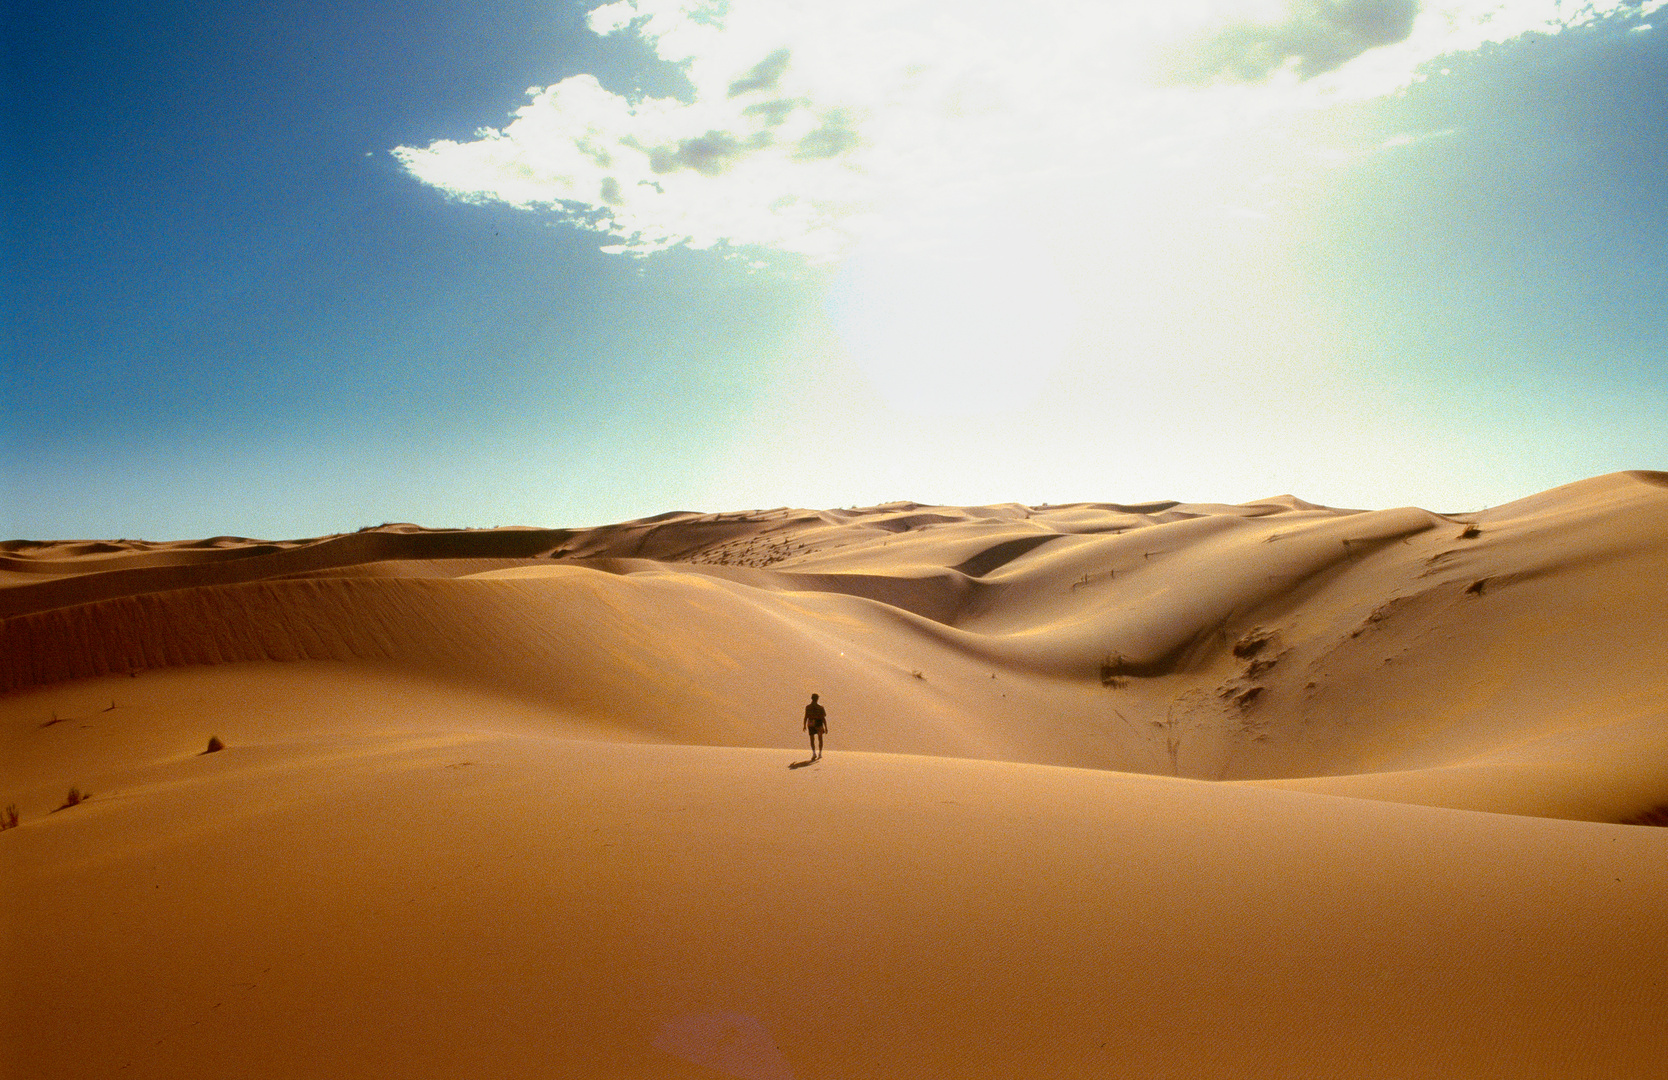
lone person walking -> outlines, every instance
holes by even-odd
[[[823,736],[827,729],[826,710],[818,701],[818,694],[812,693],[810,703],[805,707],[803,727],[809,734],[813,761],[819,759],[822,753]]]

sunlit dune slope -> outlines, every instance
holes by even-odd
[[[779,750],[618,744],[496,734],[398,735],[378,716],[353,737],[257,745],[154,761],[117,791],[7,834],[11,995],[0,1026],[15,1077],[587,1077],[775,1080],[1147,1076],[1163,1078],[1649,1077],[1668,1055],[1665,830],[1432,809],[1165,778],[983,761],[840,753],[798,771]]]
[[[1668,490],[1660,473],[1626,473],[1597,478],[1479,514],[1448,517],[1412,509],[1353,513],[1286,498],[1241,506],[1186,505],[944,508],[899,504],[862,511],[679,515],[597,529],[425,533],[406,526],[243,553],[233,541],[88,553],[88,544],[13,548],[9,564],[50,567],[51,579],[12,587],[13,603],[122,592],[160,559],[223,557],[160,569],[245,578],[266,559],[275,576],[120,595],[15,615],[5,621],[0,686],[19,700],[67,680],[193,665],[272,660],[370,663],[506,695],[623,739],[765,748],[798,745],[797,706],[814,690],[829,703],[841,749],[995,759],[1218,779],[1303,781],[1315,790],[1618,821],[1668,801],[1663,755],[1668,697]],[[1406,777],[1435,767],[1448,770],[1429,786]],[[344,550],[372,561],[341,563]]]

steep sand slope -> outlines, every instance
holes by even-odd
[[[1626,825],[1668,802],[1668,475],[1629,472],[1586,481],[1475,515],[1330,510],[1287,497],[1241,506],[1163,503],[683,514],[588,530],[424,531],[410,525],[315,541],[8,543],[0,588],[0,805],[16,803],[22,824],[0,835],[0,1075],[748,1077],[1153,1075],[1159,1077],[1646,1077],[1668,1054],[1667,830]],[[808,766],[797,718],[812,690],[831,707],[829,756]],[[59,810],[72,784],[93,797]]]

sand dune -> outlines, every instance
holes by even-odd
[[[1602,476],[1475,514],[1337,510],[1285,496],[1239,506],[1177,503],[684,513],[592,529],[423,530],[409,524],[308,541],[26,542],[0,544],[0,803],[16,803],[21,824],[0,834],[7,881],[0,1055],[17,1075],[825,1077],[1141,1075],[1182,1077],[1651,1076],[1668,1057],[1667,831],[1639,826],[1668,802],[1668,473]],[[799,711],[814,690],[830,709],[829,756],[806,766]],[[93,797],[59,811],[71,785]]]

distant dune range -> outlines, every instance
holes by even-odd
[[[1604,475],[1478,513],[1334,510],[1285,496],[1254,503],[873,508],[672,515],[592,529],[435,530],[400,524],[307,541],[0,543],[0,804],[17,803],[21,824],[0,834],[9,885],[0,1050],[31,1076],[841,1076],[1642,1076],[1668,1058],[1668,831],[1638,826],[1668,820],[1668,473]],[[829,705],[828,757],[807,766],[799,713],[813,691]],[[93,797],[59,810],[71,785]]]

